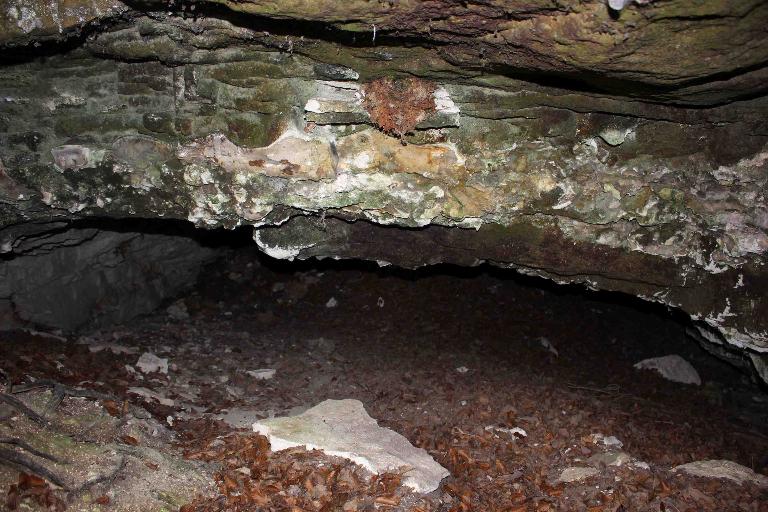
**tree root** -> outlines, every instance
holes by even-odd
[[[71,387],[49,379],[40,379],[32,383],[15,387],[12,393],[18,394],[30,391],[36,389],[47,388],[52,390],[53,395],[45,406],[44,415],[49,414],[58,408],[65,397],[78,397],[89,398],[99,400],[110,400],[110,396],[100,392],[84,388]]]
[[[28,417],[33,421],[44,426],[48,423],[43,416],[36,412],[14,397],[4,393],[0,393],[0,401],[4,402]]]
[[[20,439],[14,438],[0,438],[0,444],[8,444],[17,446],[35,456],[46,459],[58,464],[66,464],[67,462],[61,460],[51,455],[36,449],[24,441]]]
[[[68,489],[68,487],[61,478],[50,470],[16,451],[3,448],[0,448],[0,463],[19,469],[20,468],[28,472],[36,475],[47,480],[61,488]]]
[[[108,484],[112,484],[117,477],[125,468],[127,464],[127,457],[123,455],[116,468],[110,473],[98,476],[87,481],[77,488],[69,491],[67,497],[70,501],[99,484],[105,483]]]

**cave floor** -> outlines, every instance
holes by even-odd
[[[70,447],[66,455],[80,465],[47,464],[74,487],[106,473],[107,477],[74,495],[0,465],[0,483],[7,492],[9,506],[123,510],[178,509],[184,499],[169,497],[167,487],[201,494],[186,511],[239,510],[411,510],[415,511],[616,510],[768,510],[768,490],[751,483],[694,477],[670,470],[677,465],[703,459],[728,459],[768,475],[768,397],[685,338],[683,326],[648,307],[634,307],[610,297],[586,296],[571,289],[539,288],[487,269],[412,274],[331,263],[263,266],[252,252],[241,251],[207,269],[195,289],[169,309],[125,325],[61,339],[49,334],[18,331],[0,333],[0,368],[16,390],[13,396],[42,411],[58,390],[64,399],[47,408],[50,425],[43,428],[17,412],[0,411],[0,436],[18,437],[43,450],[57,451],[45,438],[72,437],[76,442],[108,448],[115,459],[99,467],[92,453],[80,460]],[[298,412],[329,398],[358,398],[372,417],[427,451],[452,473],[433,494],[417,495],[400,484],[400,474],[373,477],[348,461],[298,449],[271,453],[265,439],[246,428],[255,420]],[[675,353],[693,363],[705,383],[699,387],[668,382],[653,372],[632,367],[638,360]],[[143,374],[135,363],[145,351],[169,360],[169,371]],[[595,468],[593,476],[566,484],[556,480],[567,467]],[[247,371],[276,369],[274,377],[263,381]],[[98,392],[90,393],[54,386],[54,382]],[[605,463],[625,457],[620,467]]]

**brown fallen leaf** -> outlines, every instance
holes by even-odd
[[[128,435],[124,435],[119,438],[122,442],[131,446],[137,446],[139,445],[139,441],[135,437]]]
[[[101,505],[106,505],[110,504],[110,500],[109,496],[105,495],[103,495],[96,498],[93,502],[93,503]]]

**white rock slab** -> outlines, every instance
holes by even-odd
[[[236,408],[231,408],[217,415],[216,419],[223,421],[234,428],[249,428],[257,421],[267,415],[266,411],[258,409],[246,408]]]
[[[449,475],[448,471],[440,465],[424,450],[411,445],[405,437],[391,430],[378,426],[377,421],[368,415],[362,403],[358,400],[347,399],[343,400],[326,400],[297,416],[264,419],[253,424],[254,431],[268,437],[274,452],[303,445],[308,449],[319,449],[329,455],[348,459],[376,474],[405,467],[410,468],[404,479],[404,484],[421,493],[428,493],[437,489],[442,479]]]
[[[140,357],[136,364],[136,367],[145,374],[157,372],[167,374],[168,372],[168,358],[161,358],[150,352],[145,352]]]
[[[143,387],[131,387],[126,391],[129,393],[138,395],[143,397],[147,399],[153,399],[157,401],[161,404],[167,406],[175,406],[175,401],[166,397],[147,388]]]
[[[681,471],[693,476],[712,478],[725,478],[736,482],[740,484],[749,481],[764,487],[768,487],[768,477],[757,473],[746,467],[731,461],[725,460],[702,460],[680,465],[673,468],[673,472]]]
[[[599,471],[590,467],[574,467],[567,467],[563,470],[557,481],[567,483],[575,482],[583,480],[593,476],[599,473]]]
[[[701,379],[698,373],[691,364],[679,355],[668,355],[668,356],[646,359],[639,362],[633,366],[637,369],[651,369],[655,370],[665,378],[671,381],[687,384],[701,385]]]
[[[587,460],[589,464],[598,468],[603,465],[608,466],[621,466],[631,462],[631,457],[624,452],[619,451],[617,452],[611,452],[599,453],[592,456]]]
[[[614,436],[606,436],[601,433],[594,433],[589,436],[592,443],[597,444],[601,444],[606,447],[610,448],[621,449],[624,443]]]
[[[264,369],[260,369],[245,371],[248,375],[258,380],[269,380],[273,378],[276,373],[275,369],[262,368]]]
[[[509,435],[513,439],[519,439],[527,437],[527,432],[523,429],[519,427],[508,428],[495,426],[486,426],[484,430],[487,431],[494,432],[498,438],[498,433],[503,433]]]

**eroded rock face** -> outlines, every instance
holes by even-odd
[[[194,17],[219,17],[261,25],[280,34],[296,19],[316,34],[332,29],[333,33],[322,39],[338,39],[359,45],[362,41],[382,45],[378,58],[393,61],[395,56],[386,46],[394,41],[420,41],[435,48],[434,58],[467,70],[465,76],[479,73],[540,74],[543,79],[575,76],[581,84],[599,85],[604,90],[641,96],[651,93],[660,98],[692,104],[707,104],[748,96],[756,89],[766,90],[765,47],[768,41],[764,28],[768,15],[768,6],[761,0],[691,2],[678,0],[552,2],[548,0],[461,2],[450,0],[430,0],[415,2],[352,0],[341,2],[335,0],[267,1],[245,0],[198,0],[194,2],[145,2],[146,8]],[[127,5],[119,0],[6,0],[0,13],[0,45],[13,46],[91,31],[100,24],[108,24],[132,14]],[[290,51],[305,52],[305,40],[293,41],[290,34],[281,45]]]
[[[4,46],[68,34],[93,20],[112,21],[69,50],[3,66],[0,85],[0,226],[43,217],[136,216],[187,219],[202,227],[256,226],[255,240],[266,253],[279,258],[334,257],[370,259],[409,267],[446,261],[470,266],[484,261],[556,280],[621,291],[680,308],[739,350],[750,365],[763,369],[768,343],[765,258],[768,247],[768,209],[765,198],[768,163],[768,100],[765,95],[767,3],[761,2],[638,2],[626,4],[617,17],[604,2],[583,2],[565,9],[546,2],[462,4],[437,1],[416,4],[339,2],[197,2],[196,15],[130,10],[118,4],[90,11],[57,30],[40,14],[24,25],[5,15]],[[19,13],[21,2],[10,0],[6,10]]]
[[[67,222],[26,225],[19,228],[0,229],[0,249],[4,257],[0,262],[0,329],[36,326],[70,331],[85,327],[97,327],[125,322],[139,315],[152,312],[166,299],[194,284],[201,266],[215,257],[216,252],[185,236],[110,231],[93,228],[67,229]]]

